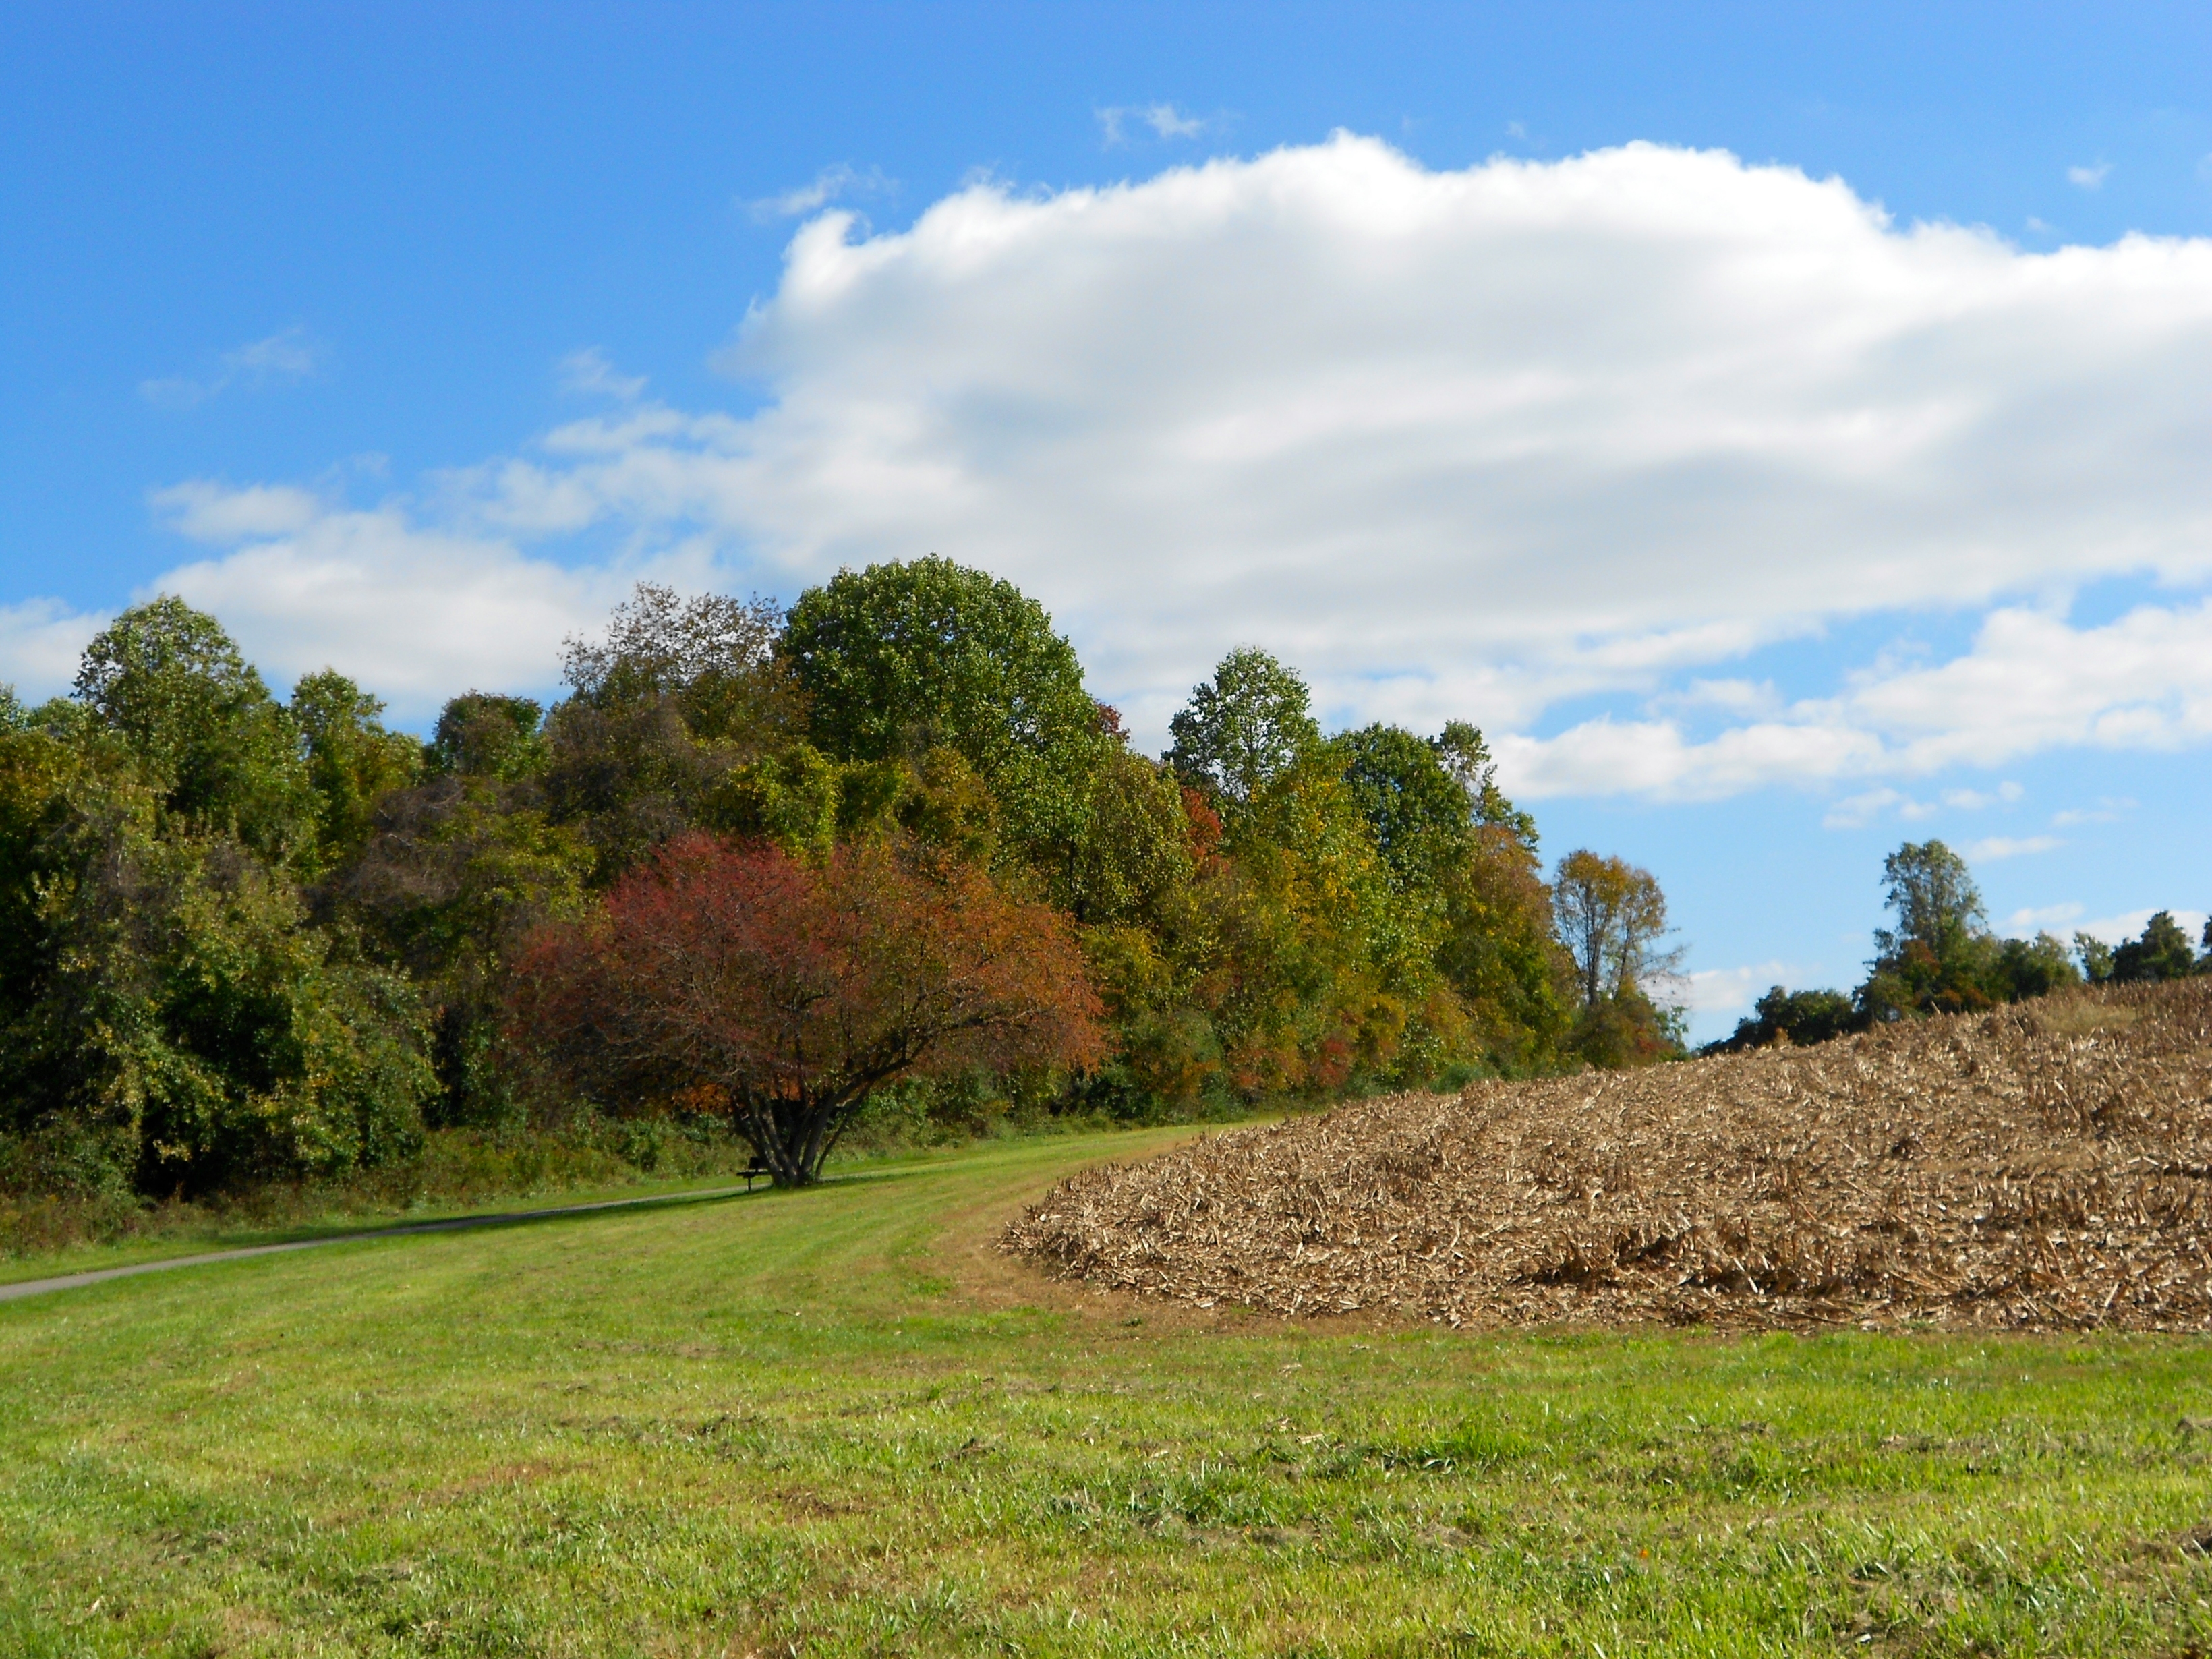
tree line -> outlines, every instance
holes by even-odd
[[[1882,892],[1895,925],[1875,932],[1867,976],[1854,990],[1770,988],[1729,1037],[1706,1046],[1705,1053],[1736,1051],[1784,1041],[1797,1044],[1817,1042],[1910,1016],[1972,1012],[2087,983],[2161,981],[2212,972],[2212,921],[2204,927],[2201,955],[2168,910],[2154,914],[2138,937],[2113,947],[2083,932],[2075,933],[2071,947],[2045,930],[2029,939],[1998,937],[1989,926],[1984,901],[1966,860],[1940,840],[1904,845],[1885,860]]]
[[[1679,1023],[1650,999],[1665,903],[1649,872],[1579,851],[1544,881],[1534,822],[1503,795],[1480,732],[1457,721],[1431,737],[1380,724],[1325,737],[1298,674],[1259,649],[1232,651],[1175,718],[1166,756],[1141,755],[1036,601],[987,574],[935,557],[842,573],[789,607],[641,586],[598,638],[569,642],[558,702],[473,690],[448,702],[426,742],[386,727],[380,702],[335,671],[307,676],[280,700],[214,619],[169,597],[126,611],[87,648],[71,695],[32,708],[0,695],[0,1182],[185,1196],[267,1179],[334,1176],[411,1155],[427,1129],[525,1130],[639,1113],[715,1121],[751,1141],[784,1180],[805,1180],[862,1105],[888,1097],[953,1117],[988,1099],[1029,1110],[1161,1119],[1255,1100],[1648,1060],[1679,1051]]]
[[[1427,737],[1381,723],[1325,737],[1298,674],[1259,649],[1232,651],[1175,718],[1167,755],[1141,755],[1035,601],[988,574],[936,557],[842,573],[790,607],[641,586],[599,638],[569,642],[558,702],[473,690],[450,701],[426,742],[386,726],[380,702],[331,670],[275,695],[215,619],[168,597],[127,611],[88,647],[71,694],[33,708],[0,694],[0,1185],[185,1196],[269,1179],[333,1176],[410,1156],[431,1129],[553,1129],[591,1115],[662,1115],[724,1123],[791,1180],[807,1179],[855,1110],[885,1097],[951,1117],[994,1100],[1028,1110],[1157,1119],[1277,1097],[1644,1061],[1680,1052],[1680,1019],[1650,994],[1668,967],[1664,899],[1649,872],[1580,850],[1544,880],[1534,820],[1503,795],[1480,732],[1460,721]]]

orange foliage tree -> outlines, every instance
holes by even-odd
[[[682,1101],[722,1109],[781,1185],[805,1185],[870,1092],[908,1075],[943,1075],[969,1067],[1093,1066],[1103,1055],[1100,1006],[1066,921],[1052,908],[1014,899],[969,866],[927,868],[901,847],[874,840],[841,846],[821,865],[801,862],[771,845],[738,845],[696,832],[674,838],[651,860],[617,883],[591,923],[544,930],[526,951],[515,981],[514,1034],[603,1106]]]

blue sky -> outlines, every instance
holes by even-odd
[[[1176,6],[561,8],[11,8],[0,27],[1,677],[43,691],[100,617],[161,586],[216,608],[280,681],[318,653],[358,675],[410,721],[470,681],[544,686],[556,642],[643,574],[790,595],[844,561],[937,550],[1001,569],[1048,602],[1145,732],[1225,645],[1252,639],[1308,667],[1333,717],[1484,723],[1558,853],[1583,842],[1648,863],[1671,895],[1710,1033],[1771,978],[1848,984],[1866,951],[1881,854],[1907,835],[1969,845],[1999,926],[2109,924],[2212,902],[2202,846],[2212,515],[2199,357],[2212,362],[2212,23],[2201,8]]]

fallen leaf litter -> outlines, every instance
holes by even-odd
[[[1836,1042],[1623,1072],[1474,1085],[1457,1097],[1406,1093],[1344,1105],[1323,1116],[1222,1133],[1141,1164],[1103,1167],[1066,1179],[1005,1232],[1000,1248],[1101,1288],[1295,1316],[1381,1313],[1468,1326],[1559,1322],[1795,1327],[1928,1322],[1960,1328],[2212,1329],[2212,979],[2080,992],[1990,1012],[1911,1021]]]

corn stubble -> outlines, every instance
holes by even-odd
[[[1982,1014],[1915,1021],[1833,1042],[1613,1073],[1474,1085],[1458,1097],[1403,1094],[1346,1105],[1323,1117],[1224,1133],[1141,1164],[1093,1170],[1065,1181],[1006,1231],[1000,1245],[1070,1278],[1206,1306],[1235,1303],[1285,1316],[1387,1313],[1471,1327],[1552,1322],[1787,1327],[1928,1322],[1954,1328],[2205,1330],[2212,1319],[2212,980],[2087,992]]]

